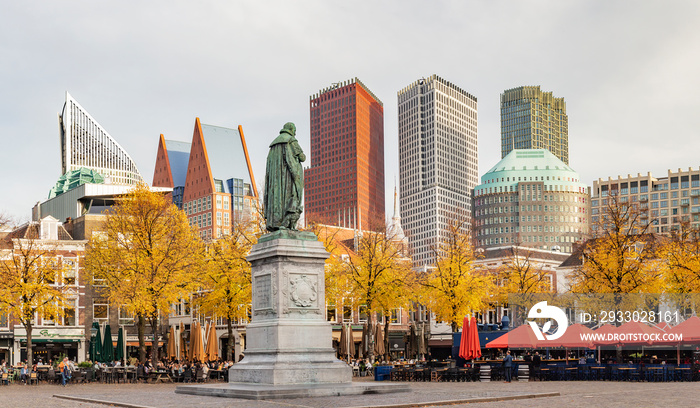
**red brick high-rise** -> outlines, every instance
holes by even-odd
[[[364,229],[373,228],[372,223],[385,222],[384,154],[383,104],[362,82],[356,78],[335,84],[310,97],[310,167],[305,170],[305,213],[307,222],[315,221],[350,228]]]

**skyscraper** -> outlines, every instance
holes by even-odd
[[[143,180],[134,162],[126,152],[67,91],[66,100],[59,118],[60,137],[62,166],[62,175],[72,171],[84,168],[95,171],[105,178],[105,182],[109,184],[130,185]]]
[[[564,98],[554,98],[552,92],[542,92],[539,86],[524,86],[506,90],[501,96],[501,147],[503,159],[513,149],[547,149],[567,165],[569,164],[568,132],[568,119]]]
[[[432,247],[444,234],[449,224],[457,220],[468,221],[471,217],[471,193],[478,181],[477,104],[477,98],[435,74],[417,81],[398,92],[400,183],[400,198],[401,217],[413,252],[413,263],[418,266],[434,263]]]
[[[355,78],[331,86],[310,97],[310,166],[305,171],[305,214],[307,222],[314,221],[350,228],[372,228],[378,222],[383,222],[385,217],[384,156],[383,104],[359,79]]]

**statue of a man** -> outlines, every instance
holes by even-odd
[[[296,230],[296,226],[303,208],[301,203],[304,183],[302,162],[307,159],[295,137],[296,127],[290,122],[284,125],[279,135],[270,145],[270,149],[267,158],[265,182],[265,195],[264,200],[267,231],[285,230]]]

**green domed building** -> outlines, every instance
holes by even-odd
[[[487,248],[515,245],[570,253],[575,242],[583,239],[589,232],[589,224],[590,192],[588,186],[581,182],[579,176],[576,172],[546,149],[517,149],[512,151],[497,164],[481,177],[481,184],[475,187],[473,212],[475,243],[478,248]]]

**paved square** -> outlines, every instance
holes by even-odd
[[[54,385],[25,386],[17,385],[0,387],[0,407],[36,406],[67,407],[90,407],[103,408],[107,405],[87,403],[59,399],[52,396],[58,394],[157,408],[180,407],[303,408],[327,408],[384,407],[397,404],[435,405],[430,402],[463,400],[469,398],[503,396],[523,394],[559,392],[562,396],[508,401],[448,405],[452,407],[476,408],[552,407],[681,407],[700,406],[698,399],[699,383],[570,382],[478,383],[410,383],[413,392],[398,394],[372,395],[325,398],[307,398],[303,399],[256,401],[174,394],[175,384],[99,384],[73,385],[65,388]]]

